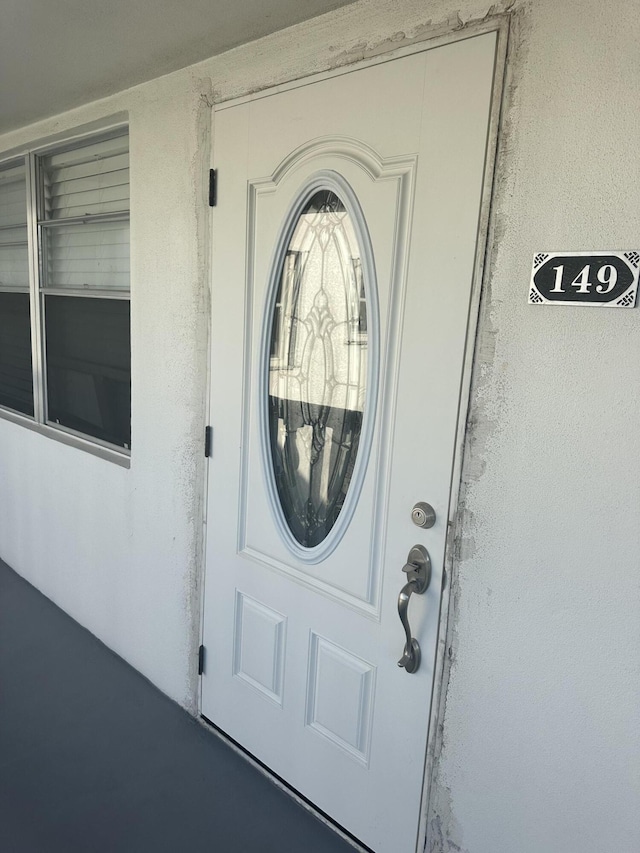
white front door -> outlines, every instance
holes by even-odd
[[[466,335],[479,222],[497,34],[489,33],[215,109],[214,145],[219,181],[214,227],[211,389],[212,456],[209,469],[202,713],[328,815],[378,853],[412,853],[416,848],[442,589],[447,522]],[[427,550],[432,574],[425,594],[411,594],[408,609],[411,635],[421,648],[420,666],[398,667],[407,640],[398,613],[399,592],[413,576],[402,571],[415,544]],[[436,525],[424,530],[412,521],[412,507],[421,500],[435,507]]]

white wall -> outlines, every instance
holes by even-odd
[[[637,2],[551,1],[534,3],[520,19],[514,40],[496,199],[492,262],[482,315],[467,449],[454,623],[450,643],[453,659],[444,717],[444,729],[432,826],[433,849],[480,853],[638,853],[640,841],[640,311],[527,306],[525,292],[534,251],[634,248],[640,246],[640,17]]]
[[[496,187],[490,261],[480,324],[457,545],[446,703],[433,790],[429,843],[432,850],[497,853],[635,853],[639,849],[640,587],[640,311],[527,306],[526,297],[532,254],[537,250],[636,248],[640,245],[640,18],[635,0],[541,0],[516,4]],[[133,458],[130,472],[0,420],[0,555],[178,701],[194,709],[203,479],[202,436],[206,382],[208,217],[200,177],[208,162],[208,83],[220,98],[305,74],[453,26],[489,12],[489,0],[362,0],[354,5],[189,69],[0,138],[0,150],[124,109],[130,114],[132,154],[132,288]]]
[[[130,471],[0,418],[0,557],[175,699],[195,711],[196,703],[196,656],[199,614],[198,592],[204,486],[203,436],[206,388],[208,279],[205,273],[208,233],[203,169],[209,165],[210,108],[202,98],[209,85],[183,72],[0,138],[0,152],[128,109],[130,122],[131,184],[132,456]]]

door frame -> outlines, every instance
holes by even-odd
[[[431,36],[423,35],[392,51],[381,49],[366,57],[331,70],[311,74],[258,90],[252,89],[243,95],[216,99],[212,106],[211,125],[214,129],[210,150],[215,151],[215,109],[220,105],[231,106],[249,102],[372,66],[491,32],[496,32],[497,40],[480,210],[462,370],[447,522],[448,528],[445,547],[444,578],[438,621],[438,635],[430,711],[425,720],[428,728],[420,811],[417,853],[426,849],[429,838],[428,816],[433,777],[440,741],[439,724],[443,716],[448,677],[447,656],[451,627],[450,620],[453,598],[451,591],[456,579],[456,544],[459,524],[458,511],[466,444],[468,416],[481,304],[493,241],[489,239],[494,227],[492,215],[496,167],[504,97],[509,39],[513,18],[508,12],[465,24],[457,28],[437,29]],[[197,707],[201,722],[303,807],[312,812],[358,850],[366,850],[349,834],[276,775],[213,725],[202,714],[202,678],[198,676]],[[203,644],[207,541],[208,479],[204,476],[203,527],[200,552],[200,572],[199,643]],[[206,423],[213,423],[210,393],[211,367],[211,325],[209,316],[209,332],[206,380]],[[213,290],[213,269],[210,261],[209,288]]]

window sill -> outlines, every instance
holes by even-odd
[[[37,422],[30,417],[11,410],[0,407],[0,418],[25,427],[46,437],[85,451],[93,455],[116,464],[122,467],[129,469],[131,465],[131,456],[129,451],[104,444],[100,444],[62,427],[50,424],[42,424]]]

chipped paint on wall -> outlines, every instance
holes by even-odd
[[[467,847],[462,844],[462,830],[453,812],[451,791],[445,785],[440,785],[434,788],[433,800],[429,822],[429,832],[426,850],[430,853],[470,853]]]

